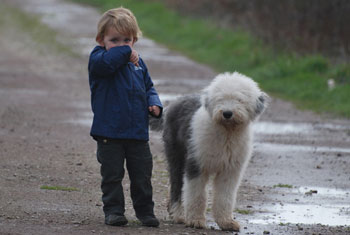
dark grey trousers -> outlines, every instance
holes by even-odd
[[[112,214],[124,215],[125,207],[124,196],[122,182],[125,171],[124,166],[124,162],[126,162],[126,168],[127,168],[130,180],[130,191],[134,209],[138,218],[150,215],[154,215],[154,203],[152,199],[152,187],[151,180],[153,163],[148,141],[130,140],[121,140],[98,138],[97,141],[97,159],[101,166],[100,170],[102,178],[101,188],[102,192],[103,209],[106,216]]]

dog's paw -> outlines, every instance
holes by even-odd
[[[175,216],[171,219],[175,222],[174,223],[180,224],[184,224],[185,222],[184,217],[180,216]]]
[[[234,220],[226,220],[224,221],[218,221],[217,223],[222,230],[225,231],[233,231],[238,232],[240,231],[240,227],[239,223]]]
[[[183,208],[181,204],[175,203],[171,208],[169,212],[170,219],[174,221],[174,223],[182,224],[185,223],[184,212]]]
[[[192,220],[186,221],[186,226],[189,227],[200,229],[202,229],[206,228],[206,223],[205,219],[194,219]]]

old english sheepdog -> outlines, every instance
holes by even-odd
[[[206,187],[210,176],[213,176],[213,201],[212,210],[214,219],[222,230],[239,231],[240,226],[233,218],[233,210],[240,181],[251,156],[252,148],[252,137],[251,124],[264,110],[268,96],[260,90],[256,82],[240,73],[235,72],[220,74],[197,96],[185,96],[169,104],[165,112],[163,127],[163,139],[170,177],[170,192],[169,213],[175,222],[180,223],[184,222],[188,226],[198,228],[206,228],[205,214],[207,205],[207,191]]]

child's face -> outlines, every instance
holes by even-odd
[[[98,41],[100,45],[106,48],[106,50],[108,50],[114,47],[127,45],[131,47],[131,49],[134,43],[134,39],[133,36],[128,36],[120,34],[116,29],[111,27],[112,28],[108,28],[103,38]]]

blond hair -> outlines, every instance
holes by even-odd
[[[135,42],[143,35],[138,25],[136,18],[132,12],[128,9],[121,7],[118,8],[110,9],[104,13],[98,23],[98,28],[96,37],[96,41],[98,42],[103,39],[105,34],[107,30],[111,27],[115,28],[119,34],[133,37]]]

